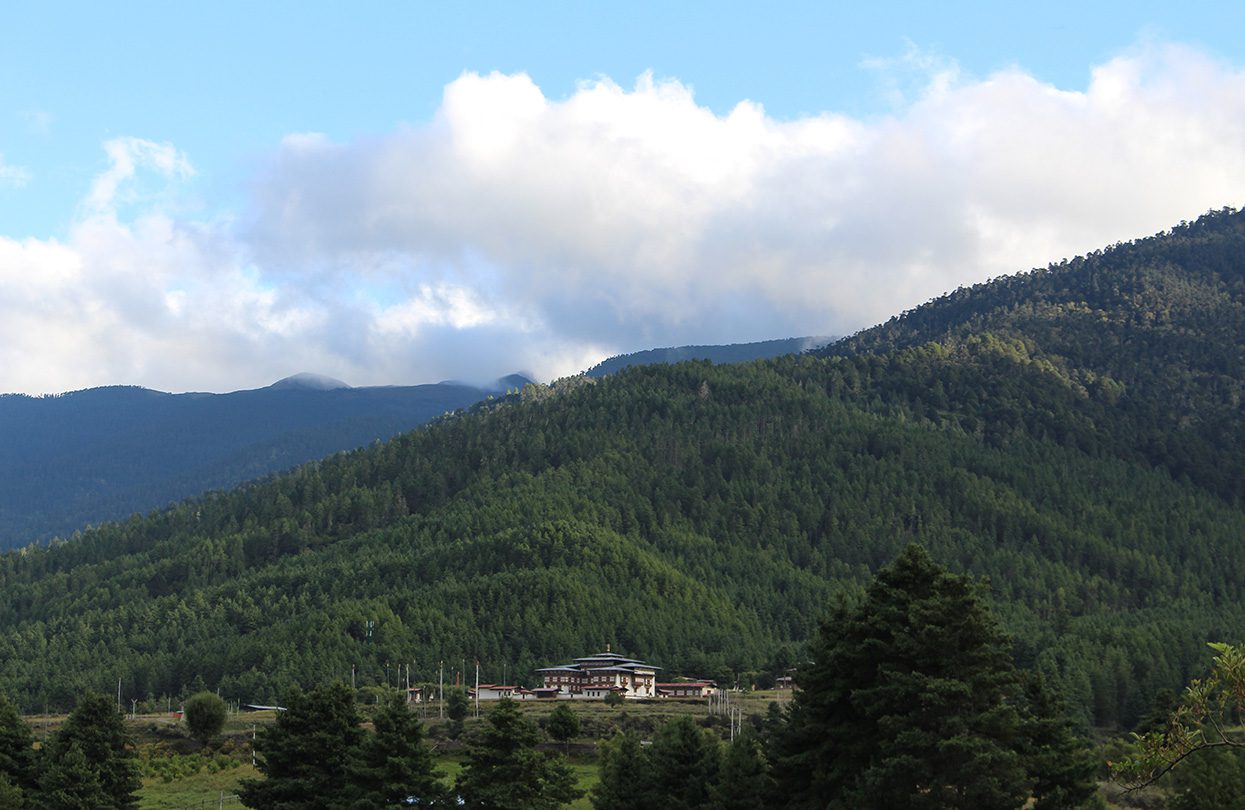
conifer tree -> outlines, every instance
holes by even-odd
[[[36,779],[33,736],[29,727],[19,715],[15,705],[6,697],[0,694],[0,776],[6,777],[12,786],[25,790],[34,787]]]
[[[578,715],[564,702],[555,707],[548,720],[546,730],[551,738],[563,744],[565,753],[568,741],[580,733],[581,723]]]
[[[48,742],[43,759],[46,766],[40,778],[40,792],[35,806],[56,807],[60,797],[81,797],[93,790],[98,791],[88,803],[76,805],[100,808],[104,810],[123,810],[137,805],[137,791],[141,787],[132,740],[123,724],[122,715],[110,697],[96,693],[85,693],[64,724]]]
[[[1245,749],[1221,748],[1202,752],[1197,756],[1191,757],[1174,772],[1173,795],[1167,805],[1168,810],[1245,810]]]
[[[978,599],[974,582],[938,567],[921,547],[912,544],[889,566],[878,573],[858,608],[842,608],[822,625],[813,645],[813,660],[796,674],[800,690],[795,694],[786,731],[781,735],[778,791],[789,808],[952,810],[965,807],[1006,810],[1021,807],[1028,797],[1030,781],[1021,758],[1021,722],[1015,703],[1020,688],[1006,638]]]
[[[256,741],[256,750],[259,755],[258,767],[266,779],[243,781],[239,793],[244,805],[265,810],[302,810],[310,808],[335,808],[348,806],[351,800],[348,767],[354,752],[364,735],[349,687],[341,683],[316,688],[307,694],[295,689],[288,695],[285,711],[279,712],[275,723],[262,731]]]
[[[649,773],[648,759],[638,737],[632,732],[617,735],[602,745],[598,783],[593,789],[592,798],[594,810],[645,810],[652,806],[645,781]]]
[[[1025,710],[1023,723],[1024,741],[1023,755],[1026,766],[1033,778],[1033,810],[1061,810],[1099,806],[1101,802],[1094,777],[1097,766],[1087,742],[1074,732],[1061,703],[1037,674],[1025,678]]]
[[[717,780],[720,763],[720,743],[717,737],[696,725],[691,717],[685,715],[665,723],[659,731],[649,751],[650,773],[648,779],[651,797],[668,810],[694,810],[711,807],[713,786]]]
[[[24,794],[21,788],[14,784],[12,782],[7,775],[0,773],[0,810],[22,810],[25,802]]]
[[[718,780],[712,791],[714,810],[768,810],[773,790],[768,765],[759,741],[752,733],[746,731],[729,744],[723,757]]]
[[[431,807],[439,800],[444,791],[432,752],[424,742],[422,723],[400,697],[393,697],[385,703],[373,719],[375,731],[362,740],[351,765],[350,778],[353,807],[362,810],[389,807]]]
[[[29,805],[44,810],[80,810],[84,808],[110,808],[133,805],[119,805],[110,802],[98,770],[88,759],[78,741],[72,741],[53,754],[49,753],[45,759],[45,766],[40,777],[39,787]]]
[[[539,732],[534,724],[522,717],[514,701],[502,699],[488,715],[484,726],[470,747],[465,768],[456,780],[456,791],[463,806],[477,810],[553,810],[583,795],[576,787],[573,774],[560,756],[547,756],[534,748],[539,739]]]

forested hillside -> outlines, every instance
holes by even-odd
[[[0,686],[28,706],[66,704],[81,685],[142,695],[182,692],[198,679],[233,699],[269,701],[290,685],[347,676],[355,664],[365,680],[383,680],[386,663],[414,661],[416,678],[431,678],[438,660],[481,659],[488,680],[519,673],[611,644],[675,672],[733,678],[795,665],[818,620],[836,599],[853,598],[871,573],[916,539],[943,565],[990,578],[995,608],[1016,640],[1019,664],[1042,671],[1090,722],[1129,725],[1148,709],[1157,690],[1180,685],[1204,665],[1204,641],[1245,636],[1245,522],[1240,491],[1245,226],[1239,213],[1218,213],[1166,235],[955,294],[835,347],[828,357],[801,356],[729,366],[698,362],[630,369],[597,381],[576,377],[550,389],[539,386],[475,412],[227,494],[187,502],[163,514],[100,528],[73,541],[0,557]]]
[[[224,489],[340,451],[352,449],[409,430],[448,411],[468,407],[489,395],[506,391],[460,384],[358,388],[301,374],[265,388],[222,394],[172,394],[129,386],[98,388],[45,397],[0,394],[0,550],[66,535],[86,526],[156,509],[213,489]]]
[[[983,342],[992,342],[1028,362],[1044,366],[1079,394],[1102,406],[1093,428],[1114,453],[1140,459],[1169,470],[1175,478],[1187,478],[1239,505],[1245,493],[1245,273],[1245,214],[1227,209],[1175,227],[1169,232],[1034,271],[959,290],[818,352],[824,355],[887,354],[899,349],[935,343],[954,355]]]
[[[695,345],[652,349],[615,356],[607,359],[587,370],[585,374],[590,377],[602,377],[633,366],[682,362],[689,360],[708,360],[717,364],[745,362],[778,357],[789,354],[796,354],[825,346],[834,339],[824,337],[799,337],[740,344],[718,345]]]

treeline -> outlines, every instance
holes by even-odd
[[[698,362],[628,370],[594,383],[578,378],[549,390],[537,387],[477,412],[222,495],[190,501],[158,515],[101,527],[66,543],[0,556],[0,684],[28,708],[68,706],[81,688],[113,689],[119,676],[129,696],[185,694],[202,685],[242,702],[273,702],[288,690],[358,674],[381,683],[388,664],[414,663],[415,679],[431,680],[438,661],[482,660],[486,678],[532,681],[532,671],[606,644],[677,672],[747,684],[801,665],[804,646],[835,599],[858,596],[873,571],[915,540],[956,570],[987,577],[1020,666],[1038,671],[1085,724],[1132,726],[1162,688],[1175,688],[1200,671],[1204,642],[1245,636],[1245,514],[1232,494],[1243,436],[1226,407],[1245,324],[1229,346],[1203,352],[1155,352],[1135,374],[1058,354],[1019,331],[984,331],[913,345],[826,358],[794,357],[727,367]],[[1238,301],[1240,216],[1211,216],[1207,225],[1071,263],[1109,287],[1121,274],[1101,265],[1168,239],[1198,242],[1197,266],[1182,269],[1197,290],[1205,267],[1217,268],[1226,302]],[[1052,328],[1070,348],[1105,338],[1098,325],[1123,321],[1130,298],[1118,294],[1119,306],[1085,318],[1052,317]],[[1165,422],[1175,399],[1166,376],[1203,379],[1223,363],[1222,386],[1190,386],[1186,427]],[[1162,336],[1201,335],[1206,316],[1193,299],[1160,318]],[[1027,276],[1030,284],[1075,286],[1068,269]],[[1006,279],[957,301],[1023,286],[1023,279]]]

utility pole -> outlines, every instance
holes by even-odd
[[[352,664],[351,673],[351,681],[352,691],[356,690],[356,665]]]
[[[122,679],[119,675],[117,689],[117,705],[119,711],[123,711],[122,696]]]
[[[439,665],[439,683],[438,698],[439,718],[444,719],[444,663],[442,659]]]
[[[480,698],[479,691],[479,662],[477,658],[475,665],[475,716],[478,720],[479,714],[479,702]]]

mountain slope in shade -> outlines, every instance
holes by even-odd
[[[772,358],[790,354],[796,354],[818,348],[832,342],[835,338],[825,337],[799,337],[749,343],[720,345],[695,345],[652,349],[611,357],[594,366],[585,372],[590,377],[602,377],[633,366],[675,363],[690,360],[706,360],[719,364],[745,362]]]
[[[158,508],[205,491],[226,488],[344,450],[387,439],[450,411],[466,408],[495,393],[496,389],[453,384],[354,388],[327,377],[305,374],[284,379],[266,388],[222,394],[171,394],[135,387],[102,387],[50,397],[0,395],[0,549],[70,534],[84,526]]]

